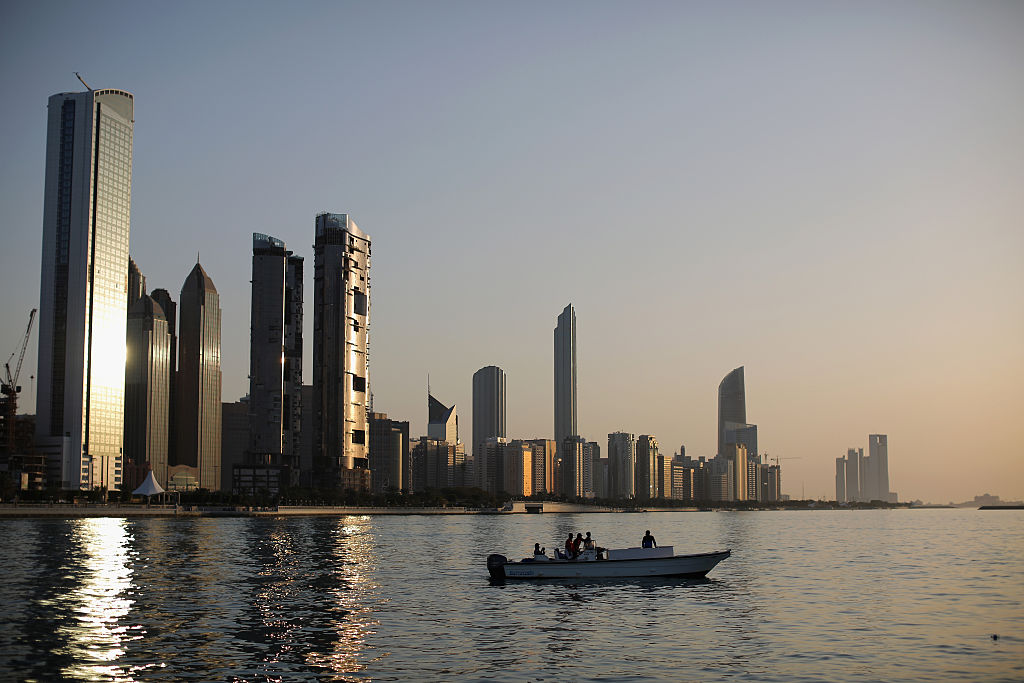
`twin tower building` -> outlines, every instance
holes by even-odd
[[[146,294],[146,281],[129,256],[134,105],[132,93],[107,89],[55,95],[49,98],[40,298],[36,446],[47,459],[47,484],[65,489],[103,489],[114,491],[133,486],[148,469],[164,487],[222,489],[231,479],[222,462],[221,315],[218,291],[198,261],[184,282],[177,304],[165,288]],[[323,487],[367,489],[367,357],[370,298],[370,238],[345,214],[322,213],[315,218],[313,390],[302,391],[303,259],[289,251],[281,240],[263,234],[253,234],[248,442],[242,467],[269,472],[283,485],[315,482]],[[301,428],[304,413],[313,420],[307,437]]]

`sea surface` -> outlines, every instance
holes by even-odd
[[[741,679],[763,681],[1024,680],[1024,512],[960,510],[843,511],[823,511],[451,516],[339,516],[335,517],[0,520],[0,679],[50,681],[367,681],[372,680],[629,681]],[[553,549],[570,533],[591,531],[602,547],[637,546],[646,529],[679,553],[731,549],[733,554],[703,580],[555,581],[491,585],[484,558],[495,551],[517,558],[530,554],[534,541]]]

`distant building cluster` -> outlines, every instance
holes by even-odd
[[[863,448],[849,448],[845,458],[841,457],[836,459],[836,502],[843,503],[880,501],[887,503],[897,503],[897,493],[889,490],[887,435],[881,434],[873,434],[869,437],[869,455],[864,457]]]
[[[52,95],[49,101],[39,326],[38,385],[34,442],[23,459],[23,487],[55,486],[67,490],[134,490],[151,471],[158,484],[172,491],[206,490],[274,494],[294,487],[405,493],[452,487],[471,487],[516,497],[556,496],[574,500],[782,501],[780,467],[759,451],[757,425],[747,423],[744,367],[728,372],[718,389],[717,454],[691,459],[683,446],[669,456],[654,435],[612,432],[602,444],[579,435],[577,403],[577,314],[571,303],[558,315],[553,336],[553,437],[511,438],[506,429],[506,371],[492,364],[473,374],[471,440],[467,447],[460,436],[457,406],[440,401],[427,387],[427,434],[412,440],[408,422],[374,411],[370,390],[370,239],[348,214],[320,213],[314,218],[311,385],[303,385],[304,259],[272,235],[253,233],[248,395],[236,402],[222,402],[221,308],[218,291],[198,256],[175,301],[168,289],[147,290],[147,280],[129,254],[134,100],[132,93],[110,89]],[[885,436],[872,435],[868,458],[855,451],[836,464],[838,500],[889,500]],[[12,469],[16,430],[11,416],[0,465]]]

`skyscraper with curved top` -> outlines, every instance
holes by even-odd
[[[728,436],[726,431],[743,428],[746,424],[744,367],[740,366],[726,375],[719,385],[718,396],[718,454],[724,454]]]
[[[576,317],[574,308],[570,302],[557,319],[557,325],[554,331],[554,430],[555,442],[559,446],[570,436],[578,436],[577,419],[577,367],[576,344]]]
[[[478,446],[491,437],[506,437],[506,373],[499,366],[485,366],[474,373],[472,385],[473,393],[472,434],[471,448],[475,458]]]

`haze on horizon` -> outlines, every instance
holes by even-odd
[[[375,407],[425,433],[427,373],[436,397],[459,406],[464,441],[469,434],[472,373],[492,363],[508,372],[508,434],[529,439],[552,434],[552,333],[558,313],[571,301],[578,311],[580,431],[604,446],[611,431],[655,434],[665,454],[714,455],[717,384],[730,369],[745,365],[748,421],[758,424],[761,449],[782,460],[784,493],[832,499],[834,461],[875,432],[889,435],[890,481],[902,500],[962,501],[983,493],[1024,499],[1024,131],[1024,3],[924,2],[898,3],[459,2],[309,3],[9,3],[0,30],[0,74],[6,93],[0,140],[0,355],[14,352],[38,300],[47,96],[80,89],[75,70],[95,88],[114,87],[134,92],[136,112],[131,250],[150,287],[166,287],[175,298],[198,253],[222,296],[224,400],[247,393],[251,232],[273,234],[312,263],[313,218],[318,211],[348,212],[373,239],[370,373]],[[35,332],[20,383],[36,372]],[[29,387],[21,405],[35,404]]]

